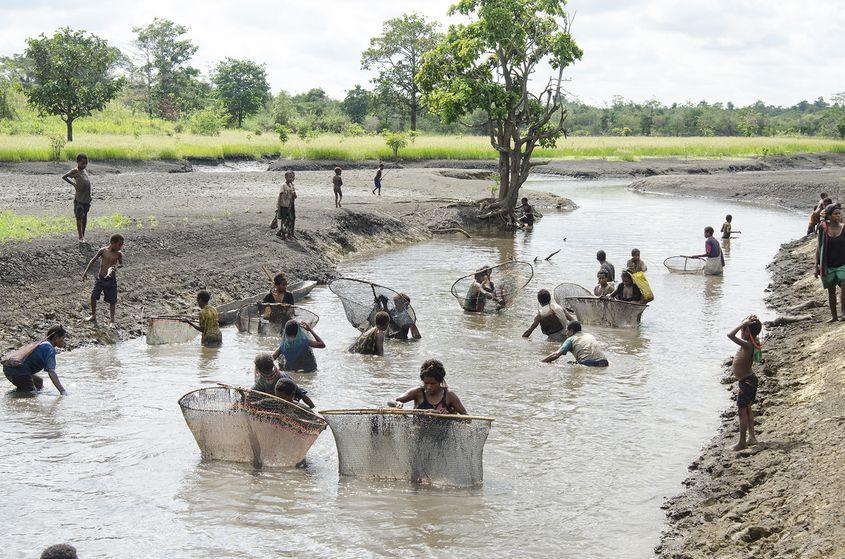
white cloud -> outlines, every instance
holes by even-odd
[[[571,0],[567,8],[576,14],[573,33],[584,51],[584,59],[569,70],[569,91],[586,102],[601,104],[616,94],[638,100],[656,97],[667,103],[691,100],[729,101],[744,105],[757,100],[788,105],[845,90],[842,79],[845,62],[841,32],[845,25],[845,3],[835,0],[764,2],[760,0],[690,0],[684,3],[670,0]],[[274,91],[282,88],[295,92],[321,86],[333,97],[341,97],[356,84],[367,85],[371,75],[360,70],[360,55],[386,19],[414,10],[444,22],[446,11],[453,0],[408,0],[396,1],[358,0],[307,2],[288,0],[241,0],[237,3],[206,0],[148,0],[144,2],[117,0],[71,4],[54,0],[0,0],[0,56],[23,51],[26,38],[67,25],[97,33],[123,49],[131,47],[132,27],[146,24],[158,15],[188,26],[199,49],[194,64],[205,72],[223,57],[247,58],[266,63]]]

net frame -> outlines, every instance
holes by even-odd
[[[706,264],[706,260],[702,258],[694,258],[678,255],[666,258],[663,262],[664,266],[672,273],[691,274],[696,274],[703,273]],[[678,263],[679,259],[683,259],[683,264]]]
[[[554,288],[553,296],[555,301],[560,305],[564,305],[567,299],[573,297],[590,297],[594,296],[592,292],[579,284],[568,282],[563,282]]]
[[[608,298],[599,298],[592,296],[590,297],[571,297],[566,299],[567,303],[573,310],[578,320],[582,325],[597,326],[607,326],[617,328],[635,328],[639,326],[642,314],[648,306],[640,304]]]
[[[193,341],[201,335],[201,333],[183,321],[188,320],[192,320],[193,317],[178,315],[156,315],[147,318],[145,338],[147,345],[153,346],[186,343]]]
[[[337,446],[339,475],[459,487],[469,487],[481,484],[483,480],[483,450],[494,418],[487,417],[439,413],[427,410],[408,410],[393,408],[373,408],[369,409],[341,409],[320,411],[331,429]]]
[[[257,466],[284,467],[294,466],[303,460],[308,450],[327,425],[326,421],[318,415],[297,405],[271,395],[245,388],[221,385],[191,391],[182,396],[178,402],[186,422],[200,449],[203,459],[252,463]]]
[[[384,296],[387,300],[387,311],[392,317],[396,310],[394,299],[400,293],[392,289],[369,281],[351,278],[338,278],[329,284],[330,291],[340,299],[347,319],[353,327],[363,332],[374,326],[374,316],[380,310],[384,310],[381,305],[376,306],[376,298]],[[416,324],[417,318],[411,303],[406,306],[408,314],[412,320],[412,324]],[[388,330],[388,335],[396,331],[391,320],[391,326]]]
[[[299,322],[303,321],[309,324],[313,329],[319,321],[319,315],[301,306],[275,303],[257,303],[245,307],[240,310],[236,322],[236,326],[239,332],[253,334],[261,336],[272,336],[281,335],[281,331],[289,320],[295,319]],[[264,317],[262,307],[269,307],[271,311],[269,319]]]
[[[492,314],[506,309],[512,306],[520,293],[533,280],[534,268],[530,263],[522,261],[509,261],[482,269],[493,277],[494,293],[507,294],[504,304],[488,301],[481,312],[467,309],[465,303],[467,294],[471,286],[475,281],[476,271],[460,278],[452,284],[450,292],[464,311],[482,314]],[[503,282],[495,273],[501,274],[511,270],[521,270],[521,277],[517,276],[514,280],[509,281],[507,277]]]

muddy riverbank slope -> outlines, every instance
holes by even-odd
[[[70,330],[69,347],[92,343],[109,343],[143,334],[144,316],[193,312],[196,291],[209,288],[217,305],[267,290],[270,284],[259,266],[288,273],[292,279],[313,279],[324,282],[336,276],[336,264],[346,256],[430,238],[434,229],[457,226],[468,228],[483,226],[473,205],[461,203],[490,196],[490,180],[445,177],[437,169],[398,169],[386,177],[382,197],[371,195],[370,171],[344,173],[344,208],[335,210],[330,172],[298,172],[297,242],[281,242],[269,228],[282,175],[268,172],[170,173],[165,169],[114,173],[92,166],[93,198],[91,217],[120,213],[133,221],[119,231],[126,237],[124,268],[119,271],[118,331],[105,328],[107,305],[99,304],[100,326],[82,321],[89,312],[91,281],[81,282],[81,274],[87,262],[114,231],[99,228],[88,232],[89,245],[79,245],[73,234],[0,244],[0,301],[0,350],[4,351],[41,335],[50,324],[62,323]],[[59,174],[7,173],[0,194],[0,209],[11,209],[20,214],[71,215],[72,188],[61,181]],[[570,201],[547,194],[528,193],[541,212],[572,209]]]

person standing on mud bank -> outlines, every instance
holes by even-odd
[[[820,204],[814,208],[810,215],[807,233],[809,235],[816,233],[816,228],[822,220],[822,215],[826,207],[833,203],[831,198],[826,198],[818,203]]]
[[[65,344],[66,331],[62,326],[58,325],[48,329],[45,340],[27,345],[3,357],[3,372],[7,379],[21,392],[32,392],[42,390],[44,382],[42,378],[37,375],[41,370],[46,371],[51,380],[61,395],[65,395],[66,391],[62,385],[56,373],[56,353],[55,348],[62,348]]]
[[[611,284],[615,283],[615,267],[610,263],[606,259],[606,254],[604,250],[599,250],[596,255],[596,259],[600,264],[600,271],[604,271],[608,280]]]
[[[706,258],[706,263],[704,269],[704,275],[722,275],[725,263],[723,254],[719,243],[714,237],[714,228],[709,226],[704,229],[705,243],[705,253],[699,255],[687,256],[687,258]]]
[[[279,223],[279,230],[276,235],[286,241],[288,237],[293,238],[293,229],[291,213],[294,199],[296,195],[293,185],[295,178],[295,173],[290,170],[285,172],[285,182],[281,185],[277,201],[276,217]]]
[[[91,295],[91,315],[84,320],[88,322],[97,323],[96,312],[97,302],[102,294],[110,307],[110,316],[108,327],[115,328],[115,316],[118,290],[116,276],[116,269],[123,266],[123,258],[122,248],[124,244],[124,237],[119,234],[113,234],[110,239],[109,245],[102,247],[89,262],[82,274],[82,282],[88,281],[88,273],[98,259],[100,260],[100,266]]]
[[[837,205],[831,204],[824,209],[826,221],[821,222],[818,227],[818,240],[815,258],[815,278],[821,277],[823,287],[828,290],[830,312],[832,317],[830,322],[841,320],[845,321],[845,234],[843,230],[842,209]],[[837,315],[836,296],[836,286],[840,287],[841,309],[841,318]]]
[[[77,166],[65,173],[62,177],[63,180],[74,187],[75,192],[73,206],[77,227],[79,243],[85,243],[85,236],[87,225],[87,216],[89,212],[92,199],[91,192],[91,184],[90,177],[87,171],[88,159],[85,153],[79,153],[76,158]]]
[[[378,196],[381,196],[382,179],[383,175],[384,165],[383,163],[379,163],[378,169],[374,178],[374,188],[372,192],[374,196],[378,190]]]
[[[751,315],[728,334],[728,338],[740,347],[737,351],[732,363],[732,373],[738,382],[738,391],[736,399],[739,419],[739,442],[732,449],[738,451],[757,443],[754,427],[754,418],[751,406],[756,402],[756,396],[759,380],[752,370],[753,363],[758,363],[762,362],[761,345],[757,339],[762,329],[762,324],[756,316]],[[736,337],[740,331],[742,338]]]
[[[335,167],[334,172],[334,176],[332,177],[333,189],[335,200],[336,208],[341,208],[342,206],[341,202],[342,202],[343,195],[342,191],[343,181],[341,176],[342,170],[340,167]]]

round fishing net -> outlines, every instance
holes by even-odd
[[[316,414],[279,398],[247,389],[221,386],[195,390],[184,395],[179,401],[186,422],[198,444],[204,459],[251,463],[257,466],[280,467],[292,467],[303,460],[308,450],[326,426],[326,422]]]
[[[508,308],[514,303],[519,292],[526,287],[533,277],[533,266],[526,262],[513,261],[490,267],[485,267],[472,274],[460,278],[451,286],[451,293],[465,311],[481,313],[493,313]],[[476,276],[480,272],[485,272],[485,277],[478,288]]]
[[[293,305],[257,303],[243,308],[239,313],[236,325],[239,332],[261,335],[274,336],[280,335],[286,323],[290,320],[303,321],[314,327],[319,321],[319,316],[307,309]]]
[[[191,317],[173,316],[157,316],[155,317],[150,317],[147,322],[146,341],[147,345],[158,345],[184,343],[195,340],[201,333],[183,321]]]
[[[684,256],[672,256],[664,260],[664,265],[670,272],[692,274],[703,273],[706,262],[703,258],[692,258]]]
[[[363,332],[375,325],[375,315],[382,310],[386,312],[392,317],[388,335],[402,328],[408,327],[416,322],[416,316],[413,307],[401,298],[399,293],[389,288],[366,281],[348,278],[340,278],[330,283],[329,288],[341,301],[347,318],[354,327]]]
[[[489,418],[440,414],[418,410],[372,409],[368,410],[331,410],[322,412],[332,431],[337,445],[340,475],[377,479],[402,480],[418,483],[464,487],[479,485],[483,479],[483,449],[493,420]]]
[[[578,284],[565,282],[558,285],[554,290],[554,300],[560,305],[564,305],[566,300],[567,299],[573,297],[592,297],[593,295],[589,290]]]
[[[633,328],[639,325],[642,313],[649,306],[607,298],[585,297],[571,297],[566,300],[568,306],[572,308],[578,320],[582,325],[615,327],[620,328]]]

